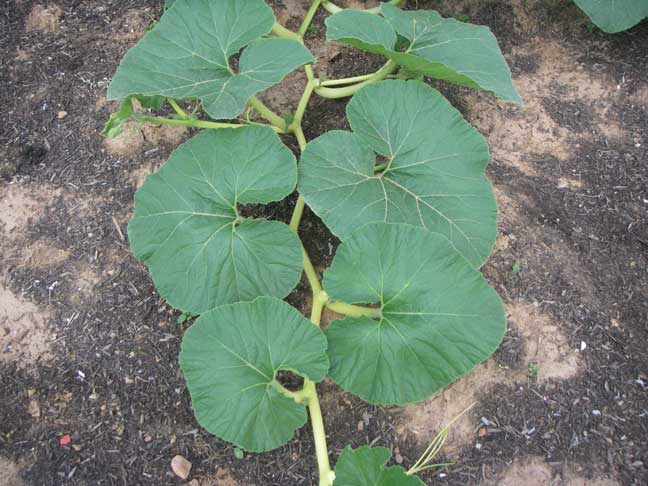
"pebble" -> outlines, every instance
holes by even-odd
[[[192,467],[192,463],[187,460],[187,459],[180,455],[176,455],[171,462],[171,467],[174,473],[180,478],[184,480],[188,478]]]

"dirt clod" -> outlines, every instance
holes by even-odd
[[[37,4],[32,9],[26,20],[26,31],[56,32],[59,28],[60,20],[63,15],[63,10],[57,5],[52,4],[47,6]]]

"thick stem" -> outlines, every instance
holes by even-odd
[[[248,101],[249,105],[253,107],[260,115],[268,121],[274,126],[281,130],[282,132],[286,132],[286,124],[284,119],[275,113],[258,99],[255,97],[251,97]]]
[[[331,310],[340,314],[355,317],[359,317],[382,318],[382,312],[380,308],[372,308],[349,304],[337,301],[333,301],[326,303],[326,307]]]
[[[271,32],[275,35],[279,37],[287,38],[295,40],[302,42],[301,36],[294,32],[284,27],[276,21],[272,28]]]
[[[298,35],[303,37],[308,29],[317,10],[322,2],[322,0],[314,0],[301,25],[298,31]]]
[[[335,473],[331,469],[329,461],[325,430],[320,406],[315,385],[312,381],[306,381],[303,388],[308,391],[310,395],[308,405],[318,465],[319,473],[319,486],[332,486],[335,477]]]
[[[296,234],[298,229],[305,205],[305,201],[303,197],[299,194],[289,225],[290,227]]]
[[[301,123],[309,101],[312,94],[314,90],[314,84],[309,81],[306,86],[306,87],[298,104],[295,114],[294,119],[289,128],[293,132],[298,126],[301,130]],[[301,146],[299,150],[302,150]]]
[[[324,303],[328,300],[328,296],[326,294],[323,290],[319,282],[319,278],[306,251],[302,247],[304,273],[305,273],[314,295],[313,298],[314,301],[318,299],[325,299],[321,304],[323,308]],[[315,302],[313,304],[315,307]],[[319,321],[316,323],[319,324]]]
[[[393,61],[389,60],[381,69],[362,82],[348,86],[337,88],[330,88],[323,86],[315,88],[315,93],[322,97],[332,99],[337,99],[351,96],[366,86],[373,83],[384,79],[397,69],[397,65]]]

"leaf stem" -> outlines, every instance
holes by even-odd
[[[314,441],[319,472],[319,486],[331,486],[335,478],[335,474],[331,469],[328,456],[328,451],[324,426],[321,410],[315,384],[307,380],[304,384],[304,391],[310,395],[308,405]]]
[[[315,88],[313,82],[309,81],[306,86],[298,104],[295,114],[294,119],[290,126],[288,127],[289,131],[295,131],[298,127],[301,131],[301,123],[309,101],[313,92]],[[304,149],[300,147],[301,151]]]
[[[215,122],[200,120],[196,120],[190,119],[186,120],[172,119],[145,115],[133,114],[132,117],[136,120],[142,122],[147,122],[157,124],[164,124],[180,126],[185,126],[201,128],[237,128],[245,126],[245,125],[229,123]]]
[[[284,27],[276,21],[273,25],[271,32],[275,35],[279,37],[293,39],[303,43],[302,37],[298,34]]]
[[[338,6],[327,0],[324,0],[322,6],[330,13],[334,14],[341,11],[346,10]],[[387,3],[397,6],[405,3],[405,0],[391,0]],[[377,14],[380,13],[380,7],[373,7],[375,8],[366,9],[367,12],[373,13]]]
[[[314,0],[303,21],[298,31],[298,35],[302,37],[304,36],[310,25],[317,10],[322,2],[322,0]]]
[[[246,126],[250,126],[250,124],[240,124],[216,122],[202,120],[190,119],[183,120],[149,116],[145,115],[133,114],[132,118],[141,122],[147,122],[157,124],[165,124],[179,126],[183,126],[209,129],[232,128],[241,128]],[[270,126],[278,133],[284,133],[286,132],[274,126]]]
[[[321,303],[322,308],[328,299],[328,297],[322,288],[317,273],[314,268],[306,250],[302,248],[302,252],[304,272],[306,276],[313,293],[313,306],[315,306],[316,300],[324,300]]]
[[[325,305],[329,309],[340,314],[353,317],[359,317],[382,318],[382,310],[379,308],[373,308],[355,305],[337,301],[330,301]]]
[[[359,83],[348,86],[337,88],[331,88],[323,86],[317,87],[314,89],[315,93],[324,98],[335,99],[351,96],[366,86],[370,84],[384,79],[397,69],[397,64],[390,60],[389,59],[382,68],[374,73],[365,80]]]
[[[274,378],[270,383],[270,385],[282,394],[287,397],[294,400],[296,403],[303,404],[307,404],[310,398],[310,396],[304,388],[298,391],[292,391],[286,388],[282,385]]]
[[[382,163],[384,164],[380,164],[373,167],[373,172],[376,173],[383,171],[389,167],[390,163]]]
[[[305,201],[303,197],[299,195],[293,211],[289,225],[292,230],[297,234],[299,224],[302,216],[305,205]]]
[[[372,77],[376,73],[369,73],[369,74],[346,78],[337,79],[320,81],[319,86],[324,87],[328,87],[352,84],[364,81]]]
[[[190,119],[191,117],[187,115],[185,111],[179,106],[175,100],[171,98],[167,98],[167,100],[172,107],[176,112],[176,113],[184,119]]]
[[[274,126],[278,128],[283,132],[287,129],[285,120],[274,112],[257,98],[253,96],[248,101],[249,105],[253,107],[260,115],[268,121]]]

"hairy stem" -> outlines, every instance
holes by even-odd
[[[280,129],[282,132],[286,132],[286,125],[285,120],[274,112],[264,104],[256,97],[251,97],[248,101],[249,105],[253,107],[260,115],[268,121],[274,126]]]
[[[362,82],[348,86],[337,88],[331,88],[323,86],[317,87],[315,89],[315,93],[324,98],[335,99],[351,96],[366,86],[370,84],[384,79],[397,69],[397,65],[390,59],[381,69]]]

